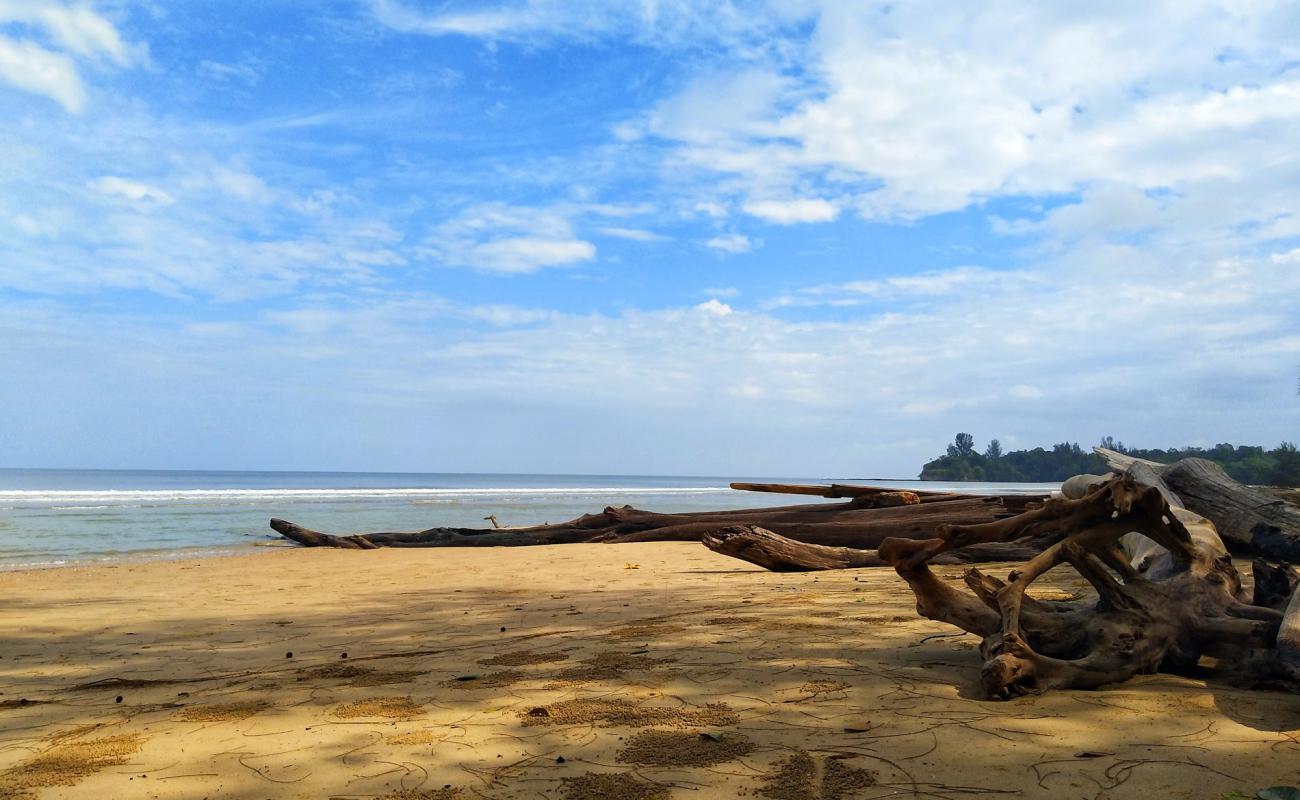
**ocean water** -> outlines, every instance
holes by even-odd
[[[822,501],[818,498],[734,491],[727,486],[732,481],[807,483],[838,482],[966,492],[1042,492],[1056,487],[1049,484],[980,484],[814,478],[390,473],[55,470],[0,469],[0,570],[143,558],[166,558],[246,552],[251,546],[284,541],[266,526],[270,517],[280,517],[325,532],[347,532],[419,530],[437,526],[491,527],[484,518],[494,514],[501,526],[563,521],[613,505],[629,505],[663,512],[755,507]]]

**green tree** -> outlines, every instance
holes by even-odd
[[[985,451],[984,456],[986,459],[993,460],[1001,459],[1003,452],[999,440],[995,438],[991,440]]]
[[[948,455],[960,458],[964,458],[970,456],[974,451],[974,439],[972,435],[968,433],[959,433],[955,436],[954,443],[948,447]]]

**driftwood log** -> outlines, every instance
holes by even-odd
[[[1046,496],[1018,495],[960,495],[929,493],[897,492],[871,487],[853,487],[859,491],[846,502],[686,513],[659,513],[627,507],[612,507],[562,523],[527,527],[490,529],[439,527],[417,532],[382,532],[358,534],[332,534],[315,531],[281,519],[271,519],[270,526],[283,536],[304,545],[360,549],[403,547],[519,546],[576,543],[611,543],[657,541],[700,541],[705,534],[736,526],[756,526],[800,542],[833,547],[874,548],[887,538],[930,538],[939,525],[985,523],[1009,517],[1046,500]],[[845,488],[819,487],[826,491],[841,491]]]
[[[1157,670],[1188,674],[1200,667],[1202,655],[1217,658],[1215,667],[1251,684],[1300,688],[1300,602],[1287,570],[1264,566],[1270,590],[1247,602],[1239,575],[1208,519],[1178,506],[1177,498],[1146,465],[1137,465],[1127,473],[1102,480],[1075,481],[1074,491],[1015,517],[982,524],[941,526],[932,540],[890,539],[881,544],[878,555],[892,564],[916,596],[918,613],[983,637],[981,682],[988,697],[1004,698],[1062,688],[1093,688]],[[948,584],[929,569],[939,557],[965,548],[1055,534],[1064,537],[1010,574],[1005,582],[971,568],[965,575],[966,593]],[[1096,599],[1065,602],[1039,601],[1025,593],[1035,580],[1062,563],[1070,566],[1096,590]],[[1140,553],[1144,540],[1155,546]]]
[[[776,572],[800,572],[884,566],[890,565],[874,551],[848,547],[832,547],[796,541],[754,525],[728,527],[704,533],[701,542],[715,552],[743,560]],[[998,542],[974,545],[938,555],[932,563],[947,564],[1027,560],[1042,551],[1046,545],[1042,539],[1015,542]]]
[[[1138,459],[1106,448],[1094,448],[1114,471],[1123,472],[1139,463],[1155,474],[1188,508],[1213,522],[1224,542],[1232,552],[1256,555],[1300,565],[1300,508],[1267,490],[1242,485],[1231,478],[1217,464],[1202,458],[1189,458],[1170,465]]]

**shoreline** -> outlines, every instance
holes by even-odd
[[[611,546],[579,544],[514,548],[256,551],[257,558],[204,558],[0,573],[0,793],[23,791],[39,800],[147,796],[163,798],[390,797],[402,790],[445,791],[436,797],[591,800],[649,787],[672,798],[733,798],[775,788],[792,764],[811,765],[812,781],[845,774],[859,783],[842,797],[941,796],[958,785],[964,796],[1037,796],[1046,789],[1103,797],[1204,798],[1300,781],[1300,697],[1156,674],[1093,692],[1061,692],[1000,703],[978,699],[976,638],[915,615],[912,598],[889,568],[794,574],[770,574],[686,542]],[[1046,597],[1080,592],[1078,576],[1063,574],[1043,582]],[[962,567],[937,570],[955,581]]]

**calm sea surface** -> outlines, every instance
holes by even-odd
[[[57,470],[0,469],[0,570],[132,558],[161,558],[246,552],[253,544],[283,541],[266,526],[270,517],[282,517],[314,529],[332,532],[416,530],[437,526],[489,527],[483,518],[494,514],[502,526],[562,521],[612,505],[630,504],[642,508],[670,512],[819,502],[815,499],[733,491],[727,485],[735,480],[823,483],[831,480],[927,490],[1037,492],[1058,488],[1053,484],[994,484],[807,478],[682,477],[652,476],[376,473]]]

